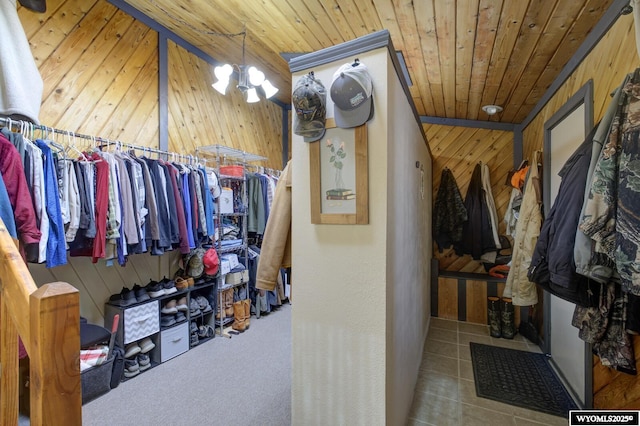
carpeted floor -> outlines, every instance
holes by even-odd
[[[287,304],[259,319],[252,317],[250,329],[244,333],[230,339],[219,337],[204,343],[175,358],[157,366],[121,384],[115,389],[83,406],[83,425],[203,425],[207,424],[260,425],[290,425],[291,418],[291,306]]]
[[[575,403],[553,370],[546,355],[518,350],[480,344],[471,342],[470,347],[477,395],[486,398],[566,418],[570,409],[578,409]]]

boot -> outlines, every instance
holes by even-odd
[[[216,311],[215,318],[218,320],[224,320],[226,317],[226,303],[225,292],[223,291],[218,294],[218,299],[216,305]]]
[[[228,289],[223,292],[224,296],[225,304],[225,311],[226,317],[230,317],[234,315],[234,311],[235,312],[233,307],[234,301],[233,302],[234,293],[233,289]]]
[[[490,336],[492,337],[501,338],[501,323],[500,300],[498,297],[487,297],[488,307],[488,312],[489,326]]]
[[[241,301],[244,307],[244,311],[245,329],[249,329],[250,325],[251,307],[251,300],[249,299],[245,299]]]
[[[515,335],[516,331],[515,322],[515,313],[511,298],[503,298],[501,302],[501,331],[502,337],[509,339],[513,339]]]
[[[234,321],[231,327],[235,330],[241,332],[245,331],[246,327],[245,318],[244,320],[245,313],[245,309],[243,301],[239,301],[234,303],[233,304]]]

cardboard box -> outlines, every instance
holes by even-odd
[[[233,189],[224,187],[226,188],[222,188],[221,194],[219,198],[220,214],[229,214],[234,213],[233,194]]]
[[[229,273],[231,269],[229,261],[221,258],[220,261],[220,271],[221,275],[225,275]]]
[[[248,270],[245,270],[240,272],[228,273],[225,277],[225,284],[228,285],[234,285],[248,282],[249,278]]]
[[[228,261],[229,263],[230,270],[234,269],[235,268],[239,265],[239,262],[237,254],[233,253],[228,253],[221,255],[220,258]]]

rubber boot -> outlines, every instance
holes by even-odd
[[[498,338],[502,337],[501,330],[501,323],[500,300],[498,297],[487,297],[488,309],[488,315],[490,336]]]
[[[245,299],[241,301],[244,307],[244,311],[245,329],[249,329],[250,325],[251,307],[251,300],[249,299]]]
[[[502,303],[501,322],[501,333],[503,338],[509,339],[513,339],[515,335],[516,331],[515,322],[515,313],[511,298],[503,298],[501,302]]]
[[[243,301],[239,301],[234,303],[233,304],[234,321],[231,327],[235,330],[241,332],[245,331],[246,327],[245,318],[245,312],[244,314],[245,309]]]

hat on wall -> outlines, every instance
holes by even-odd
[[[353,63],[348,63],[343,65],[334,73],[332,84],[330,90],[330,95],[334,103],[334,118],[337,126],[341,128],[348,128],[360,126],[372,118],[373,112],[372,92],[373,88],[371,77],[366,66],[356,59]]]
[[[299,79],[294,88],[292,95],[292,101],[296,116],[296,120],[294,128],[294,133],[304,137],[304,142],[312,142],[320,139],[324,136],[325,130],[326,102],[326,90],[320,80],[315,78],[314,73],[310,72]]]
[[[207,275],[213,276],[217,274],[219,267],[220,262],[218,257],[217,252],[214,248],[209,248],[205,253],[203,257],[204,271]]]

